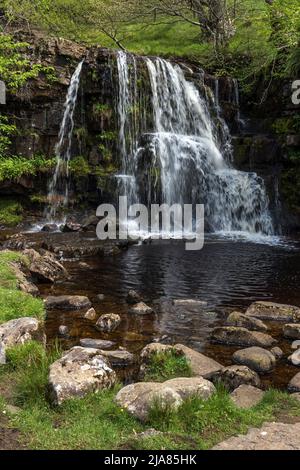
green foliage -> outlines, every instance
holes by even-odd
[[[19,156],[13,156],[5,158],[0,158],[0,182],[6,180],[16,180],[21,177],[27,175],[34,176],[40,172],[47,172],[52,169],[55,165],[55,159],[53,158],[49,159],[42,155],[36,155],[31,158],[27,158]]]
[[[0,201],[0,225],[2,224],[8,226],[15,226],[22,221],[22,207],[20,203],[12,200],[8,200],[4,199]]]
[[[9,368],[13,370],[25,371],[27,367],[30,368],[35,368],[38,362],[40,364],[46,358],[46,354],[44,346],[42,344],[35,341],[28,341],[28,342],[13,347],[7,348],[6,353],[6,357]]]
[[[0,251],[0,287],[4,287],[12,289],[17,287],[17,281],[15,273],[12,266],[12,263],[18,263],[22,264],[26,266],[28,262],[27,258],[23,255],[19,253],[11,251],[5,251]]]
[[[85,176],[89,175],[91,171],[88,163],[83,156],[78,156],[74,158],[69,162],[69,167],[71,174],[77,177]]]
[[[10,124],[8,119],[7,116],[0,114],[0,158],[4,155],[5,155],[11,143],[11,136],[15,134],[16,134],[17,130],[16,126],[12,124]]]
[[[111,107],[107,104],[98,103],[94,103],[93,108],[93,112],[94,116],[98,117],[103,118],[109,119],[112,115],[112,111]]]
[[[149,365],[148,363],[144,380],[146,381],[163,382],[170,379],[178,377],[192,377],[192,371],[190,365],[185,357],[186,356],[179,355],[177,351],[173,350],[174,351],[162,352],[156,353],[151,355]]]
[[[116,140],[117,138],[117,132],[115,131],[105,131],[98,135],[99,140],[108,142],[112,142]]]

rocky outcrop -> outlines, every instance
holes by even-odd
[[[251,385],[247,385],[243,384],[238,387],[231,395],[231,398],[233,402],[238,408],[247,409],[251,408],[255,406],[263,399],[264,393],[263,391]]]
[[[242,327],[250,330],[257,331],[262,331],[264,332],[268,330],[268,328],[261,320],[254,318],[252,318],[239,312],[232,312],[229,316],[226,321],[226,325],[236,327]]]
[[[196,377],[192,378],[179,378],[170,380],[163,383],[143,382],[132,384],[125,387],[120,390],[116,397],[116,401],[119,406],[126,410],[135,417],[142,421],[147,421],[149,412],[153,406],[159,406],[162,408],[178,409],[181,404],[182,406],[183,401],[191,397],[197,396],[204,400],[209,398],[215,391],[214,385],[201,377]]]
[[[91,302],[87,297],[74,295],[75,296],[67,295],[61,296],[50,296],[46,298],[45,305],[47,310],[79,310],[89,308],[91,307]]]
[[[42,325],[37,319],[29,317],[22,317],[22,318],[11,320],[10,321],[0,325],[0,347],[2,354],[2,362],[5,362],[5,350],[10,347],[23,344],[29,341],[34,340],[42,342],[44,345],[45,341],[45,337]]]
[[[110,314],[105,314],[100,317],[97,322],[96,325],[97,330],[98,330],[105,333],[110,333],[116,330],[120,324],[121,322],[121,318],[118,314],[114,314],[112,313]]]
[[[228,391],[232,391],[241,386],[242,385],[250,385],[256,387],[260,387],[260,379],[257,373],[246,366],[240,365],[234,365],[225,368],[221,371],[213,376],[212,380],[214,384],[221,383]]]
[[[51,402],[56,405],[60,405],[66,400],[73,398],[82,398],[87,394],[112,387],[116,382],[116,374],[110,367],[109,362],[96,349],[75,347],[63,354],[62,358],[53,363],[50,368],[48,383]]]
[[[66,269],[55,259],[54,255],[49,252],[45,252],[41,255],[33,249],[25,249],[23,253],[29,259],[30,263],[28,268],[32,276],[40,281],[53,282],[60,280],[66,279],[68,276]]]
[[[270,347],[274,345],[277,341],[269,335],[260,332],[256,332],[250,331],[245,328],[239,327],[217,327],[211,332],[210,338],[213,343],[225,344],[226,345],[247,346]]]
[[[241,365],[245,365],[251,369],[257,372],[262,374],[267,373],[273,370],[276,364],[276,360],[273,354],[267,350],[259,347],[252,347],[241,350],[234,353],[232,358],[234,362]]]
[[[246,311],[246,316],[253,317],[264,320],[286,322],[300,322],[300,308],[295,306],[262,301],[258,301],[253,303]]]

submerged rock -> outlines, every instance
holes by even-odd
[[[149,412],[154,403],[158,402],[162,408],[167,407],[176,410],[184,401],[190,397],[198,396],[206,401],[215,391],[214,385],[210,382],[201,377],[194,377],[192,378],[180,378],[169,380],[163,383],[143,382],[132,384],[125,387],[120,390],[116,397],[117,404],[126,410],[135,417],[142,421],[147,421]]]
[[[214,329],[211,333],[210,338],[213,343],[216,343],[228,345],[247,346],[270,347],[274,345],[277,341],[269,335],[259,332],[250,331],[245,328],[239,327],[231,327],[218,327]]]
[[[258,347],[251,347],[242,350],[236,351],[233,355],[233,361],[238,364],[247,366],[257,372],[262,374],[267,373],[273,370],[276,364],[276,358],[272,353],[265,349]]]
[[[98,339],[86,338],[80,340],[80,344],[82,347],[89,348],[97,349],[101,350],[110,349],[115,345],[115,343],[111,341]]]
[[[91,303],[89,299],[85,296],[69,295],[64,295],[60,296],[51,296],[47,297],[45,303],[47,310],[51,310],[55,309],[60,310],[79,310],[91,307]]]
[[[172,302],[175,307],[192,307],[196,308],[198,307],[202,308],[207,306],[207,302],[194,299],[176,299],[172,301]]]
[[[96,349],[75,347],[63,354],[62,358],[53,363],[50,368],[48,384],[49,386],[50,398],[53,404],[60,405],[66,400],[73,398],[82,398],[88,393],[110,388],[116,383],[116,374],[110,367],[108,361]]]
[[[30,317],[22,317],[22,318],[11,320],[5,323],[0,325],[0,339],[1,349],[2,363],[5,363],[5,351],[7,348],[22,344],[32,340],[41,341],[44,345],[45,341],[45,336],[43,330],[42,325],[37,319]]]
[[[260,320],[255,318],[252,318],[246,315],[239,312],[232,312],[229,316],[226,321],[226,325],[231,326],[238,327],[242,327],[250,330],[259,331],[267,331],[268,327]]]
[[[284,337],[291,339],[296,339],[294,340],[300,339],[300,323],[296,323],[292,324],[288,324],[284,325],[283,332]]]
[[[275,302],[258,301],[250,305],[245,314],[250,317],[254,317],[265,320],[274,321],[296,322],[300,322],[300,308],[296,306],[274,303]]]
[[[142,300],[142,299],[139,293],[138,293],[134,290],[130,290],[127,295],[127,303],[132,305],[137,304],[143,301]]]
[[[68,336],[69,332],[69,328],[67,326],[63,325],[62,324],[59,328],[59,335],[63,337],[64,337]]]
[[[296,374],[289,383],[288,386],[288,391],[291,393],[296,393],[300,392],[300,372]]]
[[[94,308],[90,308],[84,315],[83,317],[88,320],[92,321],[96,319],[97,315],[97,314]]]
[[[129,313],[134,314],[142,315],[149,314],[153,313],[153,309],[145,304],[144,302],[140,302],[134,305],[129,309]]]
[[[263,399],[264,395],[263,391],[251,385],[247,385],[243,384],[233,391],[231,398],[235,405],[239,408],[243,409],[247,409],[251,408],[259,403]]]
[[[28,257],[30,261],[29,268],[30,273],[36,278],[41,281],[54,282],[68,278],[68,273],[61,263],[60,263],[55,259],[54,255],[49,252],[46,252],[42,255],[33,249],[25,249],[23,253]]]
[[[101,316],[98,320],[96,324],[96,328],[100,331],[104,332],[105,333],[109,333],[115,331],[120,324],[121,322],[121,317],[117,314],[112,314],[105,314]]]
[[[241,385],[250,385],[259,388],[261,383],[259,377],[257,373],[246,366],[242,365],[233,365],[228,367],[227,367],[213,376],[211,380],[212,380],[214,384],[221,383],[229,391],[233,391]]]

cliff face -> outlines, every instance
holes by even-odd
[[[12,153],[29,158],[41,155],[52,159],[62,118],[64,103],[71,76],[80,60],[85,59],[74,120],[75,124],[72,146],[73,167],[72,171],[71,202],[77,207],[96,206],[102,201],[111,201],[116,193],[116,179],[111,176],[121,170],[120,154],[118,144],[119,124],[118,119],[118,71],[115,51],[94,47],[89,49],[67,40],[45,39],[42,35],[36,34],[21,38],[30,44],[29,53],[31,61],[54,67],[56,79],[51,81],[42,76],[28,84],[15,95],[9,96],[4,110],[17,125],[18,135],[13,139]],[[291,149],[299,152],[299,138],[294,130],[290,133],[288,128],[280,129],[286,119],[294,119],[298,109],[291,103],[289,84],[274,83],[266,101],[261,107],[254,104],[263,90],[257,89],[257,96],[242,96],[239,104],[236,86],[232,79],[224,77],[218,80],[218,98],[223,117],[229,126],[233,136],[235,165],[239,169],[258,172],[266,181],[274,217],[282,224],[285,231],[299,226],[298,215],[300,200],[289,198],[289,172],[292,165],[287,156]],[[43,202],[47,191],[47,184],[53,170],[39,171],[36,176],[27,175],[13,181],[1,181],[0,186],[0,195],[20,195]],[[139,76],[137,82],[139,108],[131,111],[137,114],[137,119],[150,133],[153,126],[149,79],[143,58],[136,57]],[[186,76],[200,87],[202,92],[212,96],[215,92],[216,82],[215,78],[201,72],[193,65],[186,66]]]

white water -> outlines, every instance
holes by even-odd
[[[161,170],[161,185],[163,202],[170,204],[177,203],[205,203],[206,219],[211,232],[234,232],[269,235],[273,235],[273,227],[268,208],[268,200],[263,181],[254,173],[247,173],[235,170],[223,156],[228,151],[227,144],[220,141],[206,103],[193,83],[187,81],[181,68],[161,59],[146,59],[151,83],[155,131],[152,135],[150,147],[155,161],[159,163]]]
[[[71,153],[72,139],[74,127],[74,113],[76,106],[82,68],[84,61],[81,61],[78,65],[71,79],[67,94],[66,100],[64,106],[64,112],[57,143],[55,147],[55,153],[57,162],[54,174],[52,180],[49,185],[48,198],[48,206],[46,210],[46,220],[53,222],[57,222],[57,212],[59,208],[68,206],[69,198],[69,164],[71,157]]]

